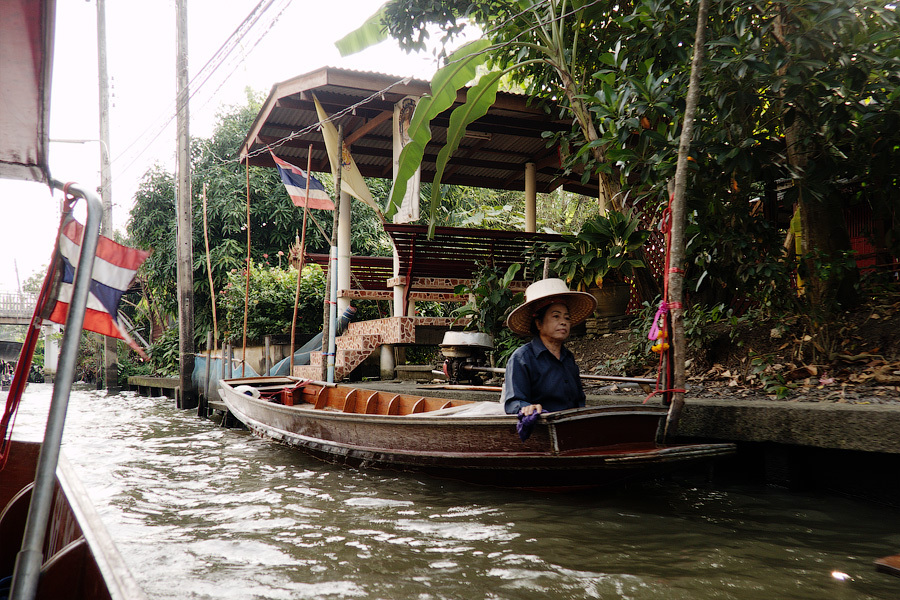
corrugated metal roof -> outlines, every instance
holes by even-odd
[[[330,171],[322,133],[314,126],[319,122],[312,99],[314,93],[327,113],[344,126],[345,139],[349,140],[351,153],[363,176],[391,179],[392,175],[393,106],[406,96],[420,96],[430,91],[428,82],[384,74],[325,67],[274,85],[242,146],[241,159],[248,157],[251,165],[275,167],[268,151],[269,146],[280,157],[305,169],[308,151],[312,144],[312,171]],[[583,185],[578,174],[564,176],[559,167],[558,147],[547,147],[543,131],[569,131],[571,123],[556,119],[529,103],[529,97],[520,94],[498,93],[497,100],[488,113],[467,128],[468,133],[450,160],[442,179],[442,183],[507,190],[524,190],[525,163],[536,163],[537,192],[548,192],[562,185],[567,190],[588,195],[597,195],[596,183]],[[451,109],[440,115],[432,123],[432,142],[427,146],[422,164],[422,181],[433,182],[437,155],[445,139]],[[462,103],[466,97],[463,89],[453,107]]]

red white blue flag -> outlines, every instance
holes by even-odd
[[[119,325],[118,314],[120,300],[130,286],[140,265],[147,259],[151,252],[123,246],[104,236],[100,236],[93,266],[91,283],[83,329],[123,340],[141,355],[147,357],[143,351]],[[63,227],[59,236],[58,249],[60,263],[55,305],[52,301],[48,307],[50,321],[65,324],[73,291],[75,270],[78,264],[83,236],[83,226],[71,218]]]
[[[307,174],[301,169],[279,158],[270,152],[275,162],[284,185],[294,204],[299,207],[307,206],[312,209],[334,210],[334,205],[323,184],[310,174],[308,180],[308,198],[307,194]]]

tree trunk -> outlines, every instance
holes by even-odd
[[[807,142],[812,138],[806,120],[795,114],[803,108],[783,102],[781,110],[784,121],[784,135],[788,162],[793,172],[800,174],[800,178],[794,183],[799,187],[797,196],[801,222],[801,245],[806,277],[805,292],[810,306],[827,314],[836,306],[835,302],[845,305],[853,302],[856,296],[855,285],[859,279],[858,269],[830,269],[827,277],[823,278],[817,264],[840,261],[843,253],[851,249],[849,234],[844,216],[842,200],[835,191],[820,199],[805,191],[804,185],[811,149]],[[793,30],[788,7],[781,5],[774,21],[775,39],[789,51],[791,46],[789,37]],[[780,74],[786,73],[786,65],[779,70]]]

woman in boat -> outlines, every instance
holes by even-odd
[[[596,309],[596,299],[586,292],[571,292],[562,279],[545,279],[529,285],[525,293],[525,302],[509,315],[506,326],[519,335],[533,335],[532,340],[516,350],[508,361],[501,397],[506,413],[528,416],[535,412],[556,411],[583,406],[586,400],[576,363],[572,354],[564,345],[569,336],[572,327],[581,323]]]

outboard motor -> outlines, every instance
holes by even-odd
[[[483,383],[484,373],[465,369],[466,366],[486,367],[488,364],[486,352],[493,349],[493,343],[491,334],[476,332],[461,332],[449,331],[444,334],[442,343],[440,344],[441,352],[445,359],[443,366],[444,373],[451,384],[472,384],[479,385]]]

